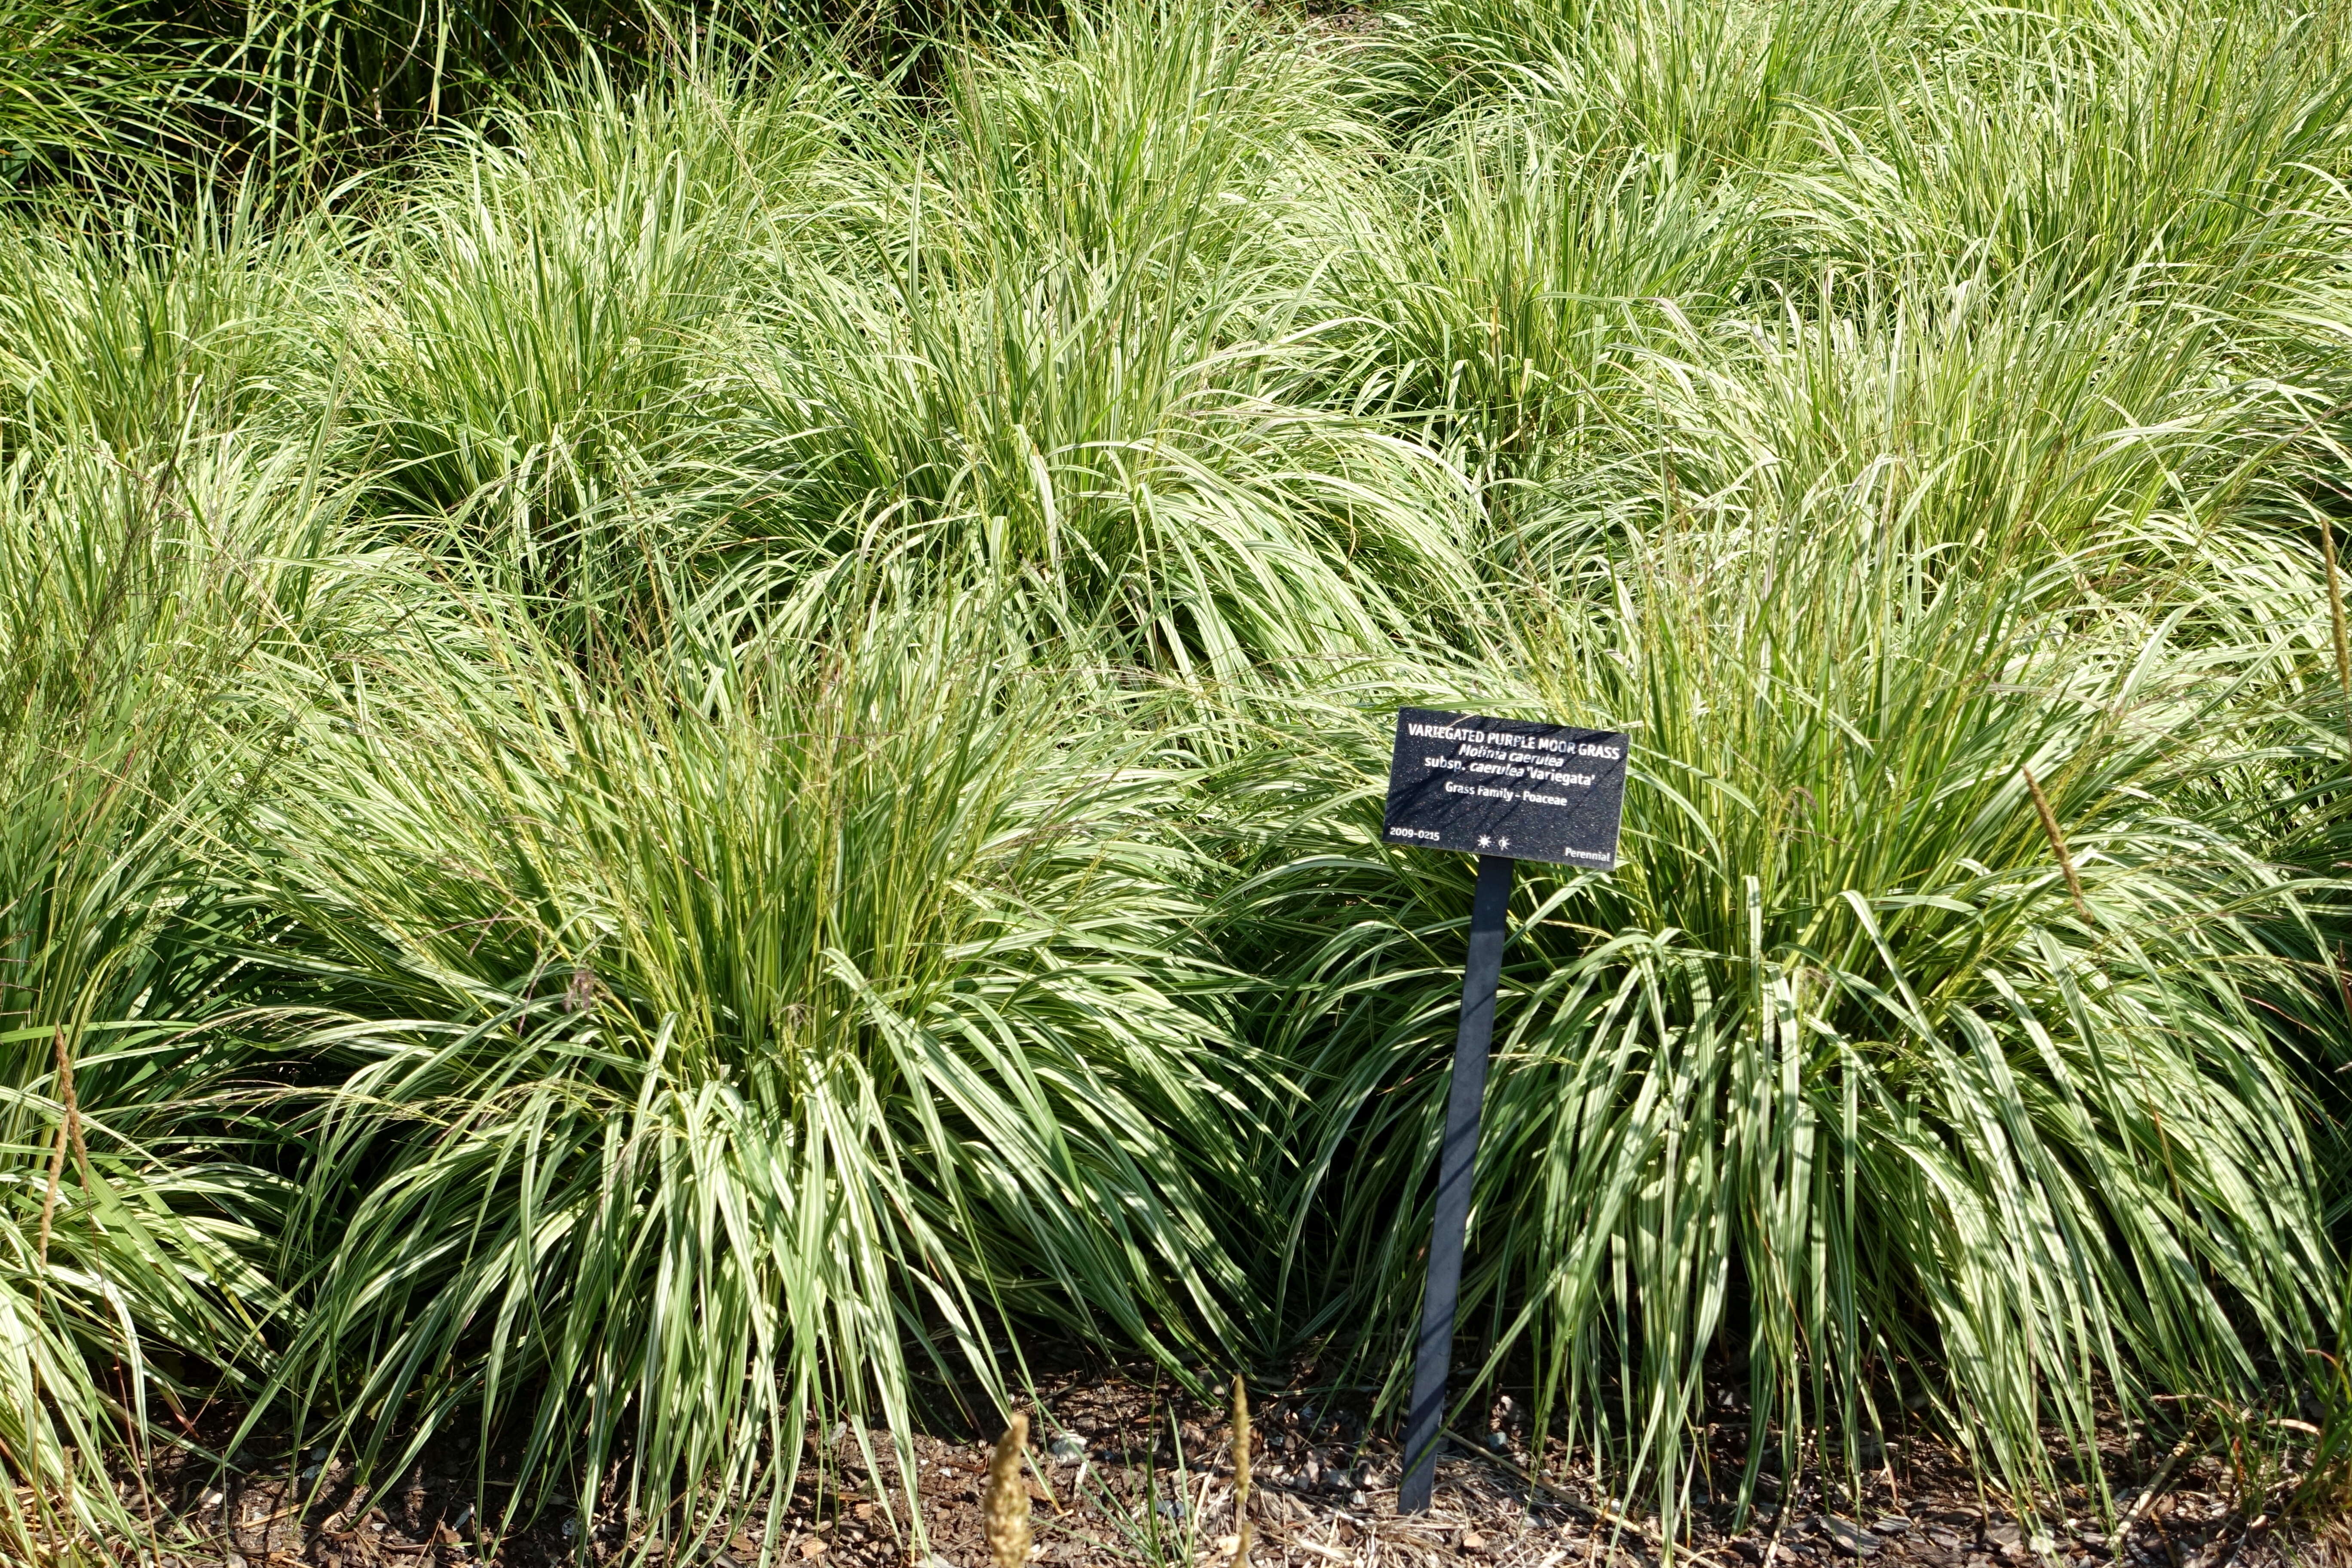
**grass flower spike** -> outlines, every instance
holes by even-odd
[[[1028,1426],[1026,1415],[1016,1413],[997,1442],[991,1462],[983,1497],[983,1525],[994,1568],[1023,1568],[1028,1560],[1033,1538],[1030,1502],[1023,1471]]]

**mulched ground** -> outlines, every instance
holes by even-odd
[[[1954,1455],[1923,1437],[1896,1444],[1856,1507],[1802,1479],[1782,1507],[1771,1484],[1750,1527],[1734,1533],[1730,1504],[1702,1503],[1671,1558],[1719,1568],[2266,1568],[2287,1562],[2352,1563],[2332,1532],[2273,1526],[2262,1499],[2239,1500],[2220,1459],[2170,1449],[2117,1426],[2103,1439],[2103,1460],[2123,1521],[2112,1535],[2083,1488],[2059,1499],[2039,1538],[1976,1489]],[[1438,1561],[1506,1568],[1654,1568],[1670,1554],[1640,1521],[1619,1518],[1585,1476],[1552,1462],[1548,1483],[1532,1481],[1523,1421],[1507,1398],[1440,1463],[1435,1507],[1415,1517],[1394,1511],[1400,1463],[1391,1434],[1368,1428],[1360,1399],[1303,1388],[1257,1396],[1252,1568],[1411,1568]],[[120,1557],[146,1568],[542,1568],[582,1560],[576,1518],[545,1519],[498,1541],[476,1510],[471,1455],[439,1449],[394,1484],[356,1489],[346,1471],[299,1454],[247,1454],[242,1474],[190,1469],[132,1493],[158,1521],[153,1542]],[[1227,1413],[1179,1399],[1141,1377],[1097,1374],[1046,1384],[1033,1418],[1034,1563],[1079,1568],[1215,1568],[1232,1563],[1235,1522]],[[919,1552],[907,1525],[896,1460],[877,1436],[877,1468],[869,1473],[853,1439],[839,1431],[817,1441],[790,1511],[662,1552],[662,1568],[749,1568],[772,1533],[786,1568],[987,1568],[979,1510],[989,1445],[920,1433],[912,1439],[926,1536]],[[593,1564],[617,1560],[633,1542],[631,1522],[609,1506],[593,1516],[584,1558]],[[1726,1477],[1744,1426],[1729,1413],[1714,1433]]]

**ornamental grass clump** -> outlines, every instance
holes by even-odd
[[[646,1518],[697,1479],[711,1510],[788,1489],[812,1418],[912,1432],[909,1352],[1001,1387],[993,1335],[1030,1322],[1166,1355],[1240,1337],[1253,1320],[1235,1123],[1258,1099],[1251,1057],[1222,1026],[1226,978],[1195,934],[1200,864],[1172,834],[1178,784],[1152,727],[1107,724],[1018,658],[994,605],[976,597],[921,613],[877,610],[859,631],[814,647],[690,645],[585,674],[527,627],[498,623],[426,643],[306,726],[257,843],[289,929],[279,962],[319,976],[341,1016],[310,1047],[332,1085],[288,1102],[313,1154],[282,1260],[307,1313],[278,1365],[278,1410],[387,1463],[458,1417],[525,1443],[513,1509],[616,1465]]]
[[[298,640],[330,646],[338,622],[329,565],[314,548],[334,509],[303,478],[299,458],[215,438],[173,454],[155,473],[129,472],[120,456],[78,442],[41,461],[21,450],[0,471],[0,1556],[67,1563],[88,1542],[132,1529],[109,1467],[143,1467],[163,1439],[156,1429],[211,1398],[248,1394],[283,1300],[261,1265],[288,1188],[269,1167],[280,1152],[266,1124],[248,1119],[230,1091],[276,1033],[236,956],[259,930],[218,858],[257,791],[278,733],[248,708],[243,672]]]
[[[479,131],[454,134],[380,230],[380,265],[362,273],[341,330],[344,457],[359,470],[361,500],[392,536],[415,542],[517,595],[535,600],[572,636],[621,635],[657,587],[647,563],[722,552],[740,525],[740,476],[706,434],[723,418],[704,393],[720,375],[748,283],[828,232],[827,210],[853,160],[840,149],[858,93],[816,68],[753,88],[723,84],[690,69],[630,92],[592,64]]]
[[[2101,1405],[2192,1388],[2246,1395],[2335,1321],[2336,1268],[2312,1111],[2335,987],[2325,968],[2297,960],[2334,888],[2264,860],[2270,811],[2307,816],[2325,804],[2284,799],[2235,817],[2211,793],[2270,750],[2259,705],[2281,672],[2268,644],[2173,646],[2135,616],[2086,616],[2070,591],[2093,557],[1987,581],[1938,574],[1935,552],[1852,534],[1803,537],[1694,532],[1648,544],[1608,603],[1530,633],[1513,664],[1464,668],[1437,706],[1582,718],[1634,737],[1622,864],[1607,877],[1522,867],[1485,1119],[1463,1320],[1487,1360],[1528,1357],[1542,1421],[1556,1416],[1672,1517],[1692,1458],[1686,1436],[1730,1351],[1752,1436],[1743,1489],[1801,1442],[1850,1467],[1916,1404],[2020,1499],[2054,1484],[2047,1440],[2089,1454]],[[1332,735],[1351,699],[1368,705],[1360,764],[1299,862],[1249,884],[1243,922],[1286,937],[1255,959],[1292,977],[1256,1026],[1302,1074],[1288,1141],[1307,1160],[1287,1205],[1330,1226],[1300,1228],[1288,1289],[1338,1280],[1316,1310],[1391,1329],[1361,1342],[1394,1380],[1412,1313],[1457,994],[1467,866],[1374,847],[1392,688],[1302,711],[1298,734]]]
[[[1322,390],[1370,373],[1318,274],[1363,135],[1338,110],[1326,69],[1286,50],[1258,48],[1266,23],[1197,0],[1157,1],[1079,20],[1066,44],[1023,38],[950,79],[944,116],[899,152],[897,226],[874,265],[857,267],[829,247],[787,263],[791,279],[761,313],[768,353],[751,360],[739,387],[745,437],[781,485],[769,517],[777,574],[816,570],[845,555],[907,557],[954,582],[975,571],[1018,584],[1041,642],[1093,645],[1097,628],[1117,634],[1119,658],[1178,676],[1231,681],[1318,663],[1332,647],[1375,647],[1458,608],[1470,584],[1476,510],[1467,487],[1437,450]]]

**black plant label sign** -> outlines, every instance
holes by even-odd
[[[1496,856],[1609,870],[1616,865],[1628,748],[1624,733],[1408,708],[1398,715],[1382,837],[1392,845]]]

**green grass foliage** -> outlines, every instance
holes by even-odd
[[[1215,1068],[1223,978],[1200,938],[1194,857],[1155,829],[1182,808],[1181,772],[982,636],[990,606],[978,603],[884,616],[816,647],[702,649],[688,706],[673,680],[600,689],[528,629],[483,636],[470,658],[366,681],[295,740],[254,874],[278,879],[338,1007],[313,1046],[338,1074],[299,1132],[310,1155],[286,1256],[313,1305],[278,1374],[289,1392],[376,1445],[471,1405],[486,1426],[527,1427],[533,1461],[597,1474],[625,1444],[646,1510],[709,1471],[748,1486],[767,1455],[797,1453],[812,1405],[910,1427],[908,1343],[959,1349],[999,1383],[985,1328],[1011,1313],[1178,1357],[1238,1341],[1249,1287],[1222,1215],[1250,1191],[1230,1126],[1245,1077]]]
[[[2329,552],[2352,492],[2347,11],[2234,0],[1396,0],[1340,20],[1215,0],[1109,0],[1038,17],[964,11],[259,13],[215,38],[203,14],[0,12],[0,1531],[55,1556],[139,1529],[104,1482],[175,1443],[203,1461],[290,1430],[389,1474],[437,1433],[481,1455],[481,1517],[499,1530],[616,1494],[644,1528],[678,1543],[790,1486],[825,1430],[869,1447],[932,1420],[989,1419],[1042,1343],[1144,1354],[1181,1378],[1315,1352],[1395,1408],[1419,1287],[1470,868],[1377,839],[1389,720],[1402,703],[1620,727],[1633,735],[1623,860],[1612,874],[1523,870],[1508,949],[1466,1281],[1464,1399],[1508,1386],[1539,1424],[1668,1521],[1809,1462],[1833,1475],[1920,1422],[2032,1508],[2111,1404],[2341,1398],[2351,666]],[[1749,1420],[1743,1471],[1704,1469],[1693,1433],[1728,1400]],[[199,1405],[247,1425],[220,1454],[179,1418]]]

